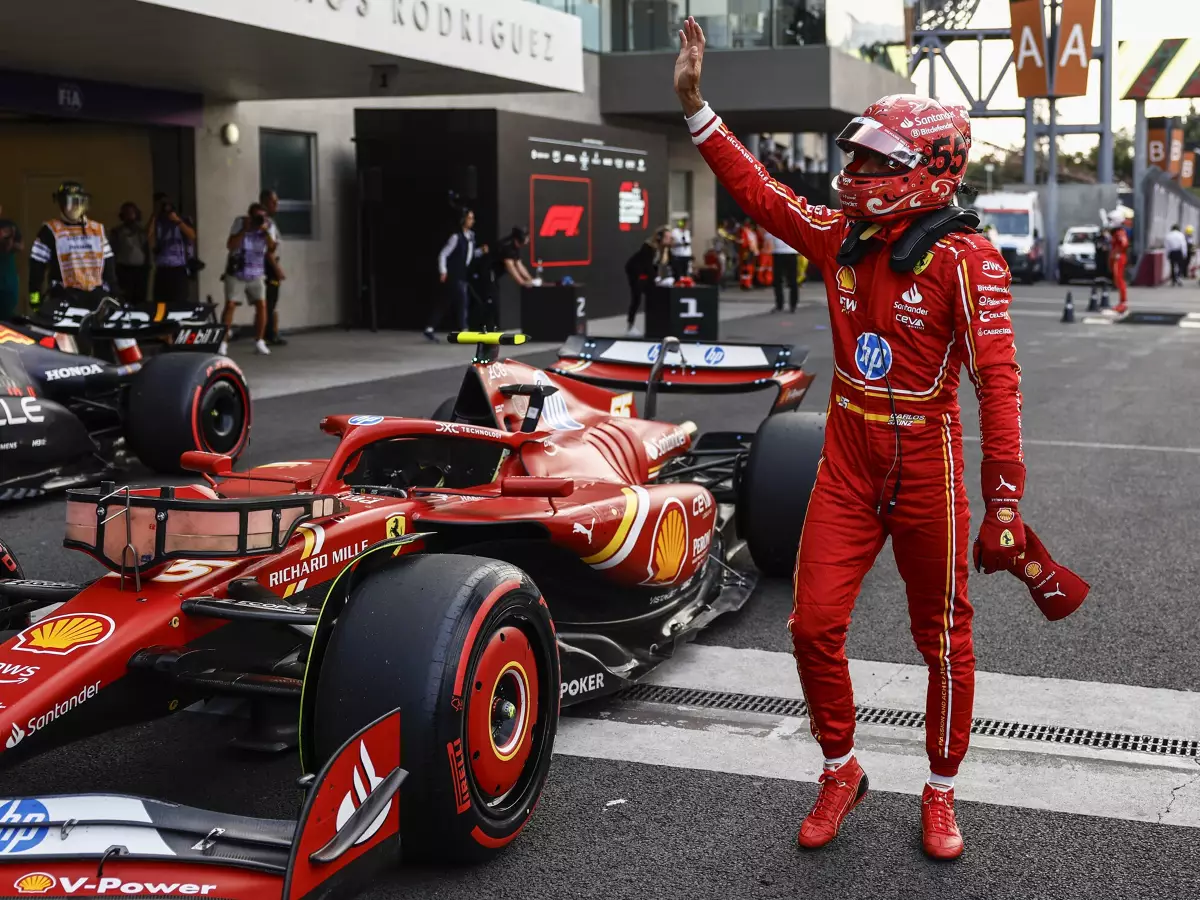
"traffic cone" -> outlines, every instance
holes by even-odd
[[[1099,312],[1098,286],[1094,283],[1092,284],[1089,299],[1087,312]]]
[[[1109,294],[1107,284],[1104,284],[1101,289],[1100,307],[1102,310],[1110,308]]]
[[[1063,310],[1061,323],[1075,323],[1075,309],[1073,303],[1071,292],[1067,292],[1066,298]]]

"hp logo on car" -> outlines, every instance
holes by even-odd
[[[647,358],[649,362],[654,363],[657,359],[661,350],[661,344],[656,343],[647,350]]]
[[[47,827],[38,827],[34,824],[48,822],[50,817],[47,809],[41,801],[33,798],[22,798],[0,801],[0,854],[8,855],[22,853],[40,844],[49,832]]]
[[[704,354],[704,359],[707,364],[715,366],[720,364],[726,356],[725,352],[723,348],[718,346],[714,346],[707,349]]]
[[[859,336],[856,343],[855,362],[860,373],[868,381],[877,380],[887,375],[891,368],[893,359],[891,347],[885,338],[875,333],[864,333]]]

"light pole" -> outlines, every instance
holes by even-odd
[[[987,193],[992,193],[993,187],[993,174],[995,170],[995,164],[991,162],[987,162],[985,165]]]

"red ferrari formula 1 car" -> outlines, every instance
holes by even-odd
[[[822,443],[823,416],[794,412],[813,379],[791,347],[572,338],[547,370],[496,357],[498,345],[523,342],[522,335],[466,334],[451,337],[479,346],[459,392],[429,420],[364,414],[327,417],[320,427],[339,441],[330,458],[282,461],[235,473],[228,456],[189,451],[181,462],[204,482],[184,487],[126,488],[110,484],[68,492],[65,545],[99,559],[110,572],[86,585],[26,580],[13,555],[0,546],[0,597],[0,738],[6,763],[97,732],[226,696],[245,698],[248,715],[239,746],[272,752],[298,746],[309,795],[298,822],[249,819],[130,797],[80,795],[0,799],[0,895],[99,896],[319,897],[398,855],[485,859],[513,840],[530,817],[547,775],[560,707],[618,692],[719,615],[742,607],[758,580],[744,547],[762,572],[789,574]],[[653,419],[660,392],[775,390],[770,413],[756,434],[710,433]],[[643,418],[636,415],[633,390],[646,390]]]

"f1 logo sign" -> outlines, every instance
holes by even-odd
[[[592,257],[592,183],[590,178],[583,177],[535,174],[530,177],[530,214],[531,238],[529,246],[529,258],[532,264],[540,263],[546,267],[581,267],[590,265]]]
[[[539,230],[539,236],[546,238],[553,237],[561,233],[566,237],[577,237],[580,232],[580,222],[585,211],[584,206],[556,204],[551,206],[546,212]]]

